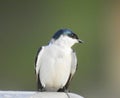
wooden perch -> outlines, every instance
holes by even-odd
[[[34,91],[35,92],[30,91],[32,92],[28,91],[0,91],[0,98],[84,98],[82,96],[72,93],[57,92],[36,92]]]
[[[35,93],[32,97],[31,95],[31,98],[84,98],[79,95],[71,93],[67,93],[59,92],[37,92],[39,93]]]

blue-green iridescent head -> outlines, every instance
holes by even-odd
[[[52,38],[55,40],[57,40],[61,35],[65,35],[70,37],[74,39],[77,39],[79,42],[80,43],[84,42],[78,38],[78,36],[69,29],[61,29],[59,30],[54,34]]]

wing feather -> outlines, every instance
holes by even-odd
[[[73,51],[71,55],[72,59],[71,60],[71,69],[70,73],[69,78],[65,86],[62,90],[66,89],[67,90],[71,80],[76,71],[78,63],[77,65],[77,59],[75,51]]]
[[[72,63],[71,68],[71,78],[72,78],[76,71],[77,67],[78,63],[77,65],[77,61],[76,52],[74,50],[72,53],[72,60],[71,65]]]
[[[37,52],[37,54],[35,60],[35,67],[36,77],[37,85],[37,89],[38,91],[42,91],[43,89],[43,87],[40,80],[39,73],[40,67],[41,63],[40,65],[41,61],[41,58],[43,54],[44,48],[43,46],[39,48]]]
[[[43,46],[39,48],[35,59],[35,69],[36,75],[38,75],[40,68],[41,58],[44,50],[44,46]]]

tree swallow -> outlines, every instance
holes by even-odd
[[[77,60],[75,51],[72,48],[72,46],[76,43],[82,43],[82,40],[79,39],[77,35],[70,30],[68,29],[60,29],[54,34],[48,45],[40,47],[37,53],[36,59],[35,62],[35,70],[37,78],[37,85],[38,91],[56,91],[63,92],[68,90],[68,87],[71,80],[76,71],[77,65]]]

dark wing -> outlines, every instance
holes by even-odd
[[[43,88],[41,83],[40,80],[39,74],[40,68],[41,59],[44,49],[44,47],[40,47],[38,50],[35,60],[35,70],[37,82],[37,89],[42,91]]]
[[[39,48],[35,59],[35,71],[37,75],[40,69],[41,58],[44,50],[44,46],[43,46]]]
[[[71,55],[72,59],[71,64],[71,70],[68,81],[67,82],[64,88],[67,90],[71,80],[76,71],[78,63],[77,65],[77,59],[75,51],[73,51]]]
[[[72,61],[71,65],[72,63],[71,68],[71,78],[72,78],[76,71],[78,65],[77,61],[76,52],[74,50],[72,53]]]
[[[42,48],[43,47],[40,47],[37,52],[35,59],[35,66],[36,68],[37,58],[38,60],[38,55]]]

